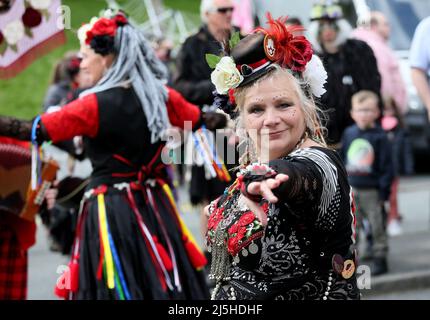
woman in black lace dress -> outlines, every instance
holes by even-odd
[[[355,222],[353,200],[345,169],[337,153],[327,148],[325,144],[314,98],[324,93],[323,85],[326,77],[321,61],[313,55],[309,42],[303,37],[293,35],[294,29],[285,27],[283,20],[272,20],[269,15],[270,29],[262,29],[244,38],[232,49],[229,56],[222,59],[211,76],[220,94],[234,88],[235,101],[239,112],[238,124],[246,133],[245,143],[249,144],[249,152],[243,159],[243,166],[237,180],[217,199],[206,208],[208,217],[207,243],[212,256],[211,275],[217,284],[212,294],[212,299],[285,299],[289,300],[306,299],[359,299],[360,295],[357,285],[355,271],[356,266],[355,255],[351,248],[355,238]]]

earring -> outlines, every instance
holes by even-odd
[[[242,165],[247,165],[251,163],[256,162],[257,159],[256,152],[254,144],[248,134],[246,132],[246,137],[244,137],[242,142],[238,144],[239,155],[241,150],[245,149],[242,156],[239,157],[239,164]]]

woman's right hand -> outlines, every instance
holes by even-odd
[[[272,203],[276,203],[279,199],[274,195],[272,190],[280,186],[284,182],[288,181],[289,176],[285,174],[277,174],[274,178],[270,178],[262,181],[251,182],[247,187],[247,192],[251,195],[259,195],[267,200]]]

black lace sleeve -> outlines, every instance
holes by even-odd
[[[0,116],[0,136],[4,136],[14,138],[19,140],[30,141],[31,139],[31,133],[33,124],[33,120],[23,120],[12,117]],[[37,141],[40,143],[44,141],[49,140],[49,137],[46,130],[44,126],[40,123],[37,128],[36,133]]]

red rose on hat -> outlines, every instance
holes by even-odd
[[[91,30],[87,32],[86,43],[88,45],[89,45],[94,36],[107,36],[114,37],[116,33],[117,27],[116,22],[113,20],[105,18],[101,18],[96,22]]]
[[[256,29],[256,31],[262,32],[271,38],[275,49],[275,53],[272,60],[284,67],[286,67],[294,71],[304,72],[306,65],[311,59],[313,53],[311,45],[307,39],[303,36],[294,36],[295,32],[305,30],[301,27],[293,26],[286,27],[285,22],[287,17],[274,20],[270,14],[267,15],[268,19],[269,28],[265,29],[260,27]]]
[[[4,38],[3,34],[0,32],[0,44],[3,42]]]
[[[311,45],[307,39],[303,36],[296,36],[290,41],[291,55],[291,70],[296,71],[302,72],[306,69],[306,64],[312,59],[313,51]]]
[[[28,8],[27,8],[22,16],[22,21],[24,25],[25,26],[29,28],[33,28],[37,26],[41,23],[42,19],[42,16],[39,11],[36,10],[30,7]]]

